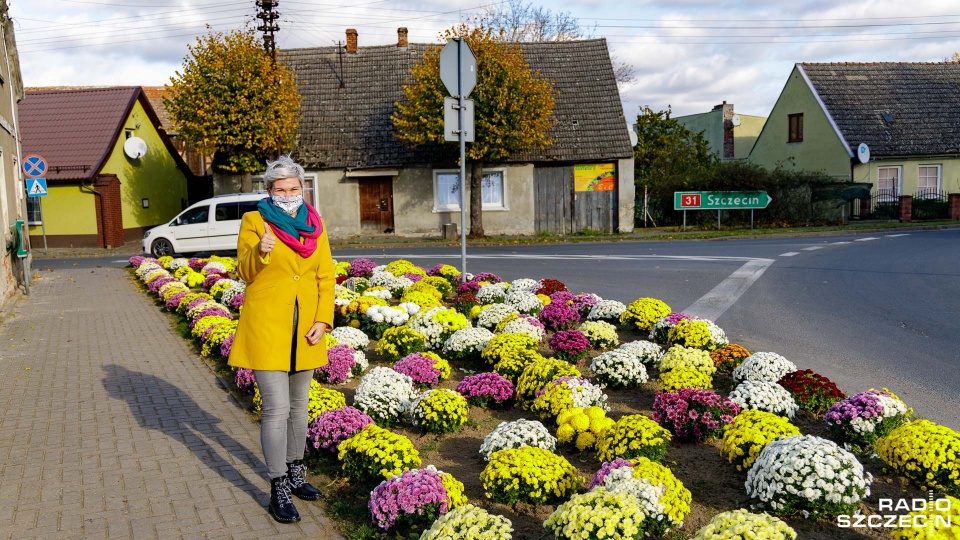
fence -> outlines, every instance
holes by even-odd
[[[916,221],[929,220],[945,220],[950,218],[949,211],[948,194],[934,189],[919,190],[914,196],[912,203],[912,219]]]
[[[880,219],[887,220],[900,218],[900,212],[899,197],[895,191],[882,189],[877,191],[868,198],[856,199],[852,201],[852,209],[851,216],[855,219]]]

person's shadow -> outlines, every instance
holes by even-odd
[[[130,370],[120,365],[111,364],[103,367],[105,374],[103,385],[112,398],[124,400],[141,427],[159,431],[179,442],[192,451],[201,462],[262,505],[266,504],[268,495],[252,483],[228,461],[219,454],[220,449],[240,460],[254,471],[263,471],[266,467],[257,456],[219,427],[220,419],[204,410],[183,390],[156,376]],[[211,445],[209,441],[215,442],[220,448]]]

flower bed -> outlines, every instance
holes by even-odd
[[[379,509],[360,524],[397,534],[424,529],[423,538],[457,538],[478,530],[498,538],[554,538],[557,524],[565,522],[569,533],[592,534],[576,513],[603,510],[610,496],[630,501],[644,516],[637,520],[638,534],[688,538],[695,534],[729,535],[731,520],[743,519],[742,528],[773,538],[791,537],[782,522],[770,515],[736,512],[732,502],[755,496],[805,538],[830,539],[831,524],[823,519],[848,509],[844,505],[864,503],[876,512],[875,503],[857,488],[856,457],[853,461],[820,438],[805,449],[781,450],[778,457],[758,459],[792,436],[829,433],[838,443],[854,444],[843,423],[818,425],[806,413],[792,423],[782,416],[749,408],[738,415],[706,411],[718,400],[726,405],[730,374],[740,369],[730,397],[758,407],[764,399],[785,416],[790,408],[787,399],[769,399],[777,386],[812,415],[821,411],[831,383],[817,373],[797,371],[792,363],[773,353],[751,353],[729,342],[714,323],[669,312],[669,306],[649,297],[625,305],[589,293],[572,294],[559,281],[522,279],[507,284],[497,276],[481,274],[462,281],[454,268],[441,265],[428,272],[407,261],[380,267],[369,260],[338,264],[337,325],[327,343],[331,362],[315,375],[341,390],[318,387],[311,392],[311,417],[307,443],[312,464],[339,471],[332,494],[346,504]],[[229,354],[245,286],[230,272],[235,265],[209,260],[133,260],[146,292],[188,325],[204,356],[222,363]],[[957,491],[957,432],[919,420],[876,430],[875,449],[891,470],[913,479],[913,483],[885,474],[885,496],[919,493],[921,487]],[[436,500],[395,515],[390,497],[373,497],[369,491],[425,464],[456,471],[464,504],[468,500],[486,508],[448,505],[446,514],[430,509]],[[845,490],[839,504],[807,498],[803,484],[790,484],[810,467],[826,479],[827,469],[816,470],[815,457],[844,464],[834,469],[836,492]],[[387,367],[413,354],[449,360],[439,377],[417,381],[434,389],[422,396],[410,378]],[[590,343],[580,370],[545,345],[577,332]],[[252,373],[244,369],[230,375],[240,389],[258,396]],[[725,415],[732,418],[721,442],[695,446],[670,443],[720,436]],[[575,400],[570,381],[581,389],[595,388],[606,400],[577,402],[595,391],[579,392]],[[589,492],[576,494],[583,477],[601,476]],[[692,498],[676,477],[697,478]],[[375,366],[364,374],[353,370],[368,359]],[[684,346],[666,354],[656,342]],[[825,516],[820,522],[803,520],[804,514]],[[392,318],[395,311],[405,311],[410,319]],[[884,474],[868,459],[869,472]],[[514,393],[521,408],[509,409]],[[914,538],[909,529],[894,536]],[[546,425],[531,420],[542,413]],[[483,306],[475,295],[484,289]],[[691,396],[709,396],[709,404]],[[512,457],[496,460],[498,452]]]

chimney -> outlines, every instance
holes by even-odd
[[[358,34],[356,29],[346,29],[346,52],[354,55],[357,51],[357,44]]]
[[[732,159],[735,157],[734,134],[735,125],[733,125],[734,105],[723,101],[722,105],[715,108],[722,108],[723,144],[722,159]]]
[[[405,27],[399,27],[397,33],[398,31],[398,38],[397,47],[407,48],[408,44],[408,29]]]

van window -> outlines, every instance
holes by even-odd
[[[239,202],[239,216],[242,217],[245,213],[257,211],[257,207],[260,201],[256,200],[257,201],[243,201]]]
[[[177,224],[182,225],[202,223],[206,223],[208,220],[209,206],[201,206],[186,211],[177,219]]]
[[[239,202],[226,202],[217,204],[215,212],[215,220],[219,222],[224,221],[240,220],[244,214],[251,211],[256,211],[259,201],[241,201]]]

